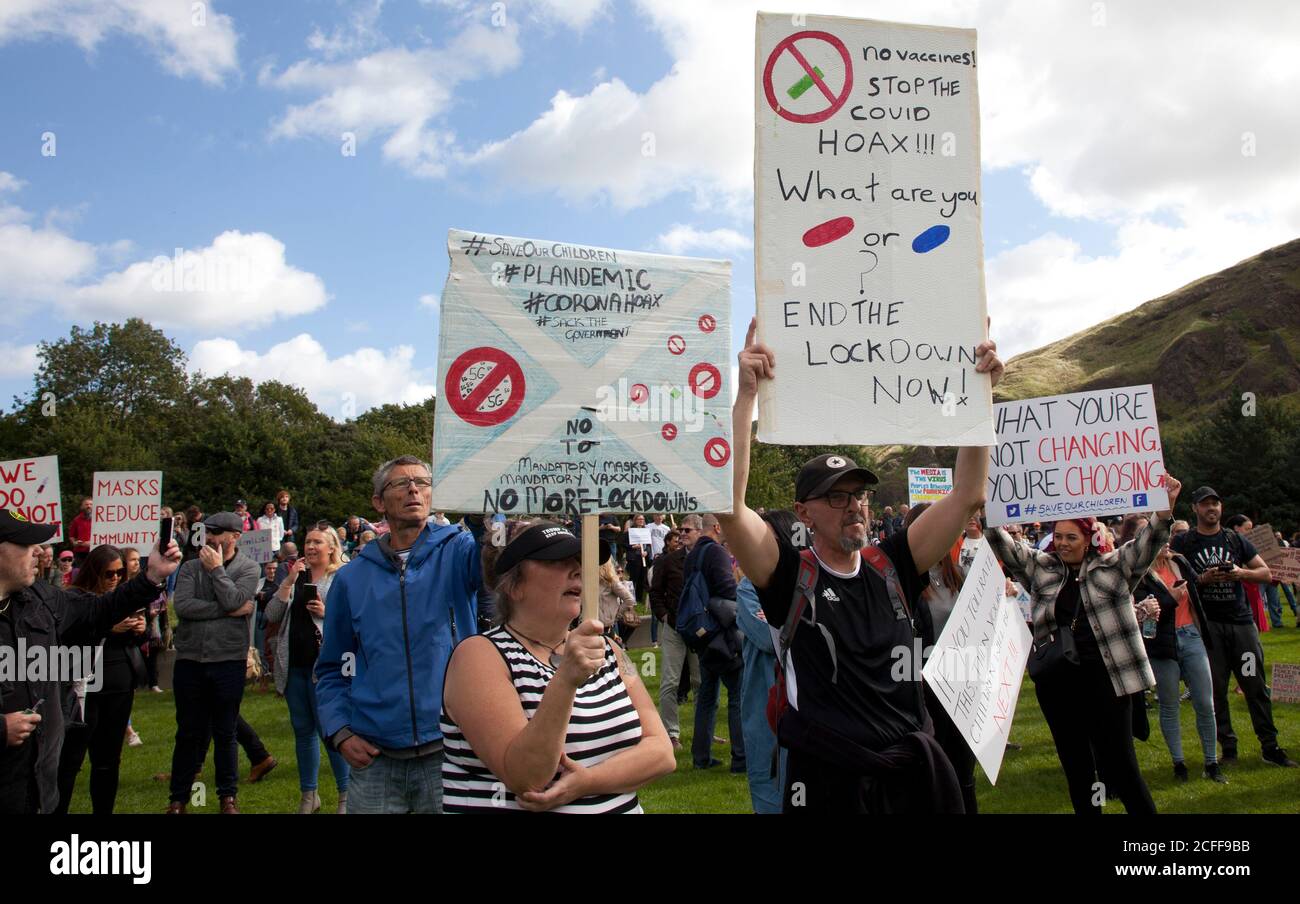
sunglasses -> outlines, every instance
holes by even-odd
[[[124,567],[116,569],[105,570],[104,575],[106,577],[115,577],[119,579],[124,578],[127,573],[127,569]]]

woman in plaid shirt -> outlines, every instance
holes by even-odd
[[[1139,770],[1133,745],[1130,696],[1156,685],[1140,632],[1140,621],[1159,612],[1148,599],[1135,604],[1131,594],[1168,538],[1173,516],[1167,510],[1135,535],[1134,540],[1111,552],[1103,527],[1090,517],[1056,522],[1052,544],[1042,553],[1014,540],[1000,527],[985,531],[997,557],[1031,595],[1035,646],[1044,644],[1059,630],[1071,630],[1079,663],[1065,662],[1035,680],[1036,695],[1050,729],[1067,781],[1075,813],[1100,813],[1107,797],[1119,797],[1128,813],[1155,813],[1155,806]],[[1171,511],[1182,484],[1166,474]]]

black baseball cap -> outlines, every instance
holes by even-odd
[[[498,574],[502,574],[526,559],[546,561],[557,561],[581,556],[581,541],[565,527],[555,524],[539,524],[529,528],[505,546],[497,560],[495,568]],[[610,544],[602,542],[598,544],[601,565],[610,559]]]
[[[57,525],[32,523],[20,512],[14,509],[0,510],[0,542],[10,542],[19,545],[27,546],[43,544],[52,538],[58,531]]]
[[[796,479],[795,490],[795,500],[802,503],[822,495],[841,479],[847,476],[861,477],[867,485],[879,484],[877,476],[867,469],[858,466],[853,460],[843,456],[832,454],[826,454],[814,458],[803,465]]]
[[[1193,504],[1198,504],[1208,498],[1214,498],[1222,501],[1222,498],[1212,487],[1206,486],[1202,486],[1194,491],[1192,498]]]

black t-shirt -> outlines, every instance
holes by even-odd
[[[1171,549],[1187,558],[1198,576],[1218,563],[1229,563],[1242,568],[1258,554],[1257,549],[1242,535],[1222,528],[1217,534],[1205,535],[1194,528],[1184,532],[1171,543]],[[1216,622],[1236,624],[1251,624],[1253,619],[1241,581],[1225,581],[1198,584],[1197,591],[1207,618]]]
[[[901,663],[897,650],[907,651],[903,664],[911,664],[914,634],[910,621],[896,613],[883,580],[865,562],[859,561],[857,574],[841,576],[820,565],[815,589],[815,613],[806,608],[792,644],[787,682],[800,713],[834,729],[872,750],[884,749],[925,724],[925,713],[919,678],[920,662],[903,669],[904,680],[894,680]],[[778,533],[779,562],[768,585],[757,593],[769,624],[779,629],[787,617],[798,579],[799,553],[788,538]],[[909,612],[915,613],[918,600],[928,584],[928,575],[918,575],[904,530],[884,540],[879,547],[894,564]]]
[[[1054,615],[1058,630],[1067,630],[1078,612],[1078,618],[1072,633],[1075,646],[1081,660],[1100,660],[1100,650],[1086,613],[1078,611],[1081,604],[1081,593],[1079,583],[1079,567],[1069,566],[1068,574],[1058,594],[1055,602]]]

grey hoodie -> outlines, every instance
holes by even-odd
[[[196,558],[184,563],[179,570],[174,592],[174,605],[180,621],[174,636],[176,658],[202,662],[245,661],[250,644],[250,620],[253,616],[233,617],[228,614],[238,609],[254,597],[262,569],[247,555],[238,550],[233,558],[210,572],[204,569],[201,560]]]

